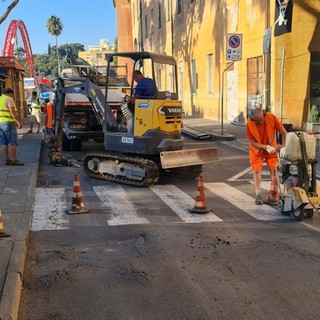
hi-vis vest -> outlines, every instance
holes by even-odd
[[[10,112],[9,107],[8,109],[5,105],[5,102],[7,99],[9,97],[3,94],[0,97],[0,122],[15,122],[15,121]]]
[[[53,128],[53,108],[54,106],[52,102],[50,102],[46,104],[46,125],[45,123],[46,128],[51,129]]]
[[[276,130],[275,132],[274,122],[274,118],[273,114],[269,112],[265,114],[265,120],[264,120],[266,124],[266,133],[268,140],[269,145],[274,146],[277,150]],[[262,143],[258,129],[256,124],[254,120],[249,119],[247,122],[247,125],[250,132],[258,143]],[[256,149],[251,143],[250,145],[250,155],[257,155],[263,150]]]

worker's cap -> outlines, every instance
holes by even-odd
[[[14,90],[12,88],[8,87],[6,89],[5,87],[2,91],[3,94],[7,94],[14,93]]]

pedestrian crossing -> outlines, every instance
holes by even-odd
[[[110,226],[118,225],[135,224],[149,224],[148,220],[145,218],[139,217],[137,210],[133,203],[129,200],[123,187],[119,185],[107,185],[105,186],[94,186],[93,189],[107,211],[108,210],[111,214],[111,218],[107,221]]]
[[[32,226],[32,231],[50,230],[65,229],[69,229],[69,222],[67,214],[66,216],[67,203],[65,195],[65,188],[37,188],[36,191],[33,217]]]
[[[195,200],[175,186],[173,185],[155,185],[150,187],[151,190],[169,207],[186,223],[192,223],[215,222],[221,222],[221,219],[211,212],[203,215],[189,213],[188,209],[194,208]]]
[[[207,203],[210,198],[210,207],[213,211],[206,214],[197,214],[188,212],[194,207],[196,194],[188,194],[176,186],[171,184],[151,186],[143,189],[112,184],[93,186],[91,191],[82,192],[85,203],[90,212],[85,221],[90,220],[90,215],[96,213],[98,206],[105,217],[105,224],[111,227],[125,225],[147,225],[153,223],[154,215],[162,214],[169,223],[195,224],[206,223],[220,223],[228,219],[222,214],[221,207],[231,206],[244,215],[248,215],[252,219],[260,221],[279,221],[287,218],[279,214],[275,208],[268,206],[255,206],[253,197],[233,186],[223,182],[204,184]],[[76,225],[77,217],[86,215],[78,214],[70,217],[66,212],[68,208],[67,203],[71,201],[72,193],[64,188],[37,188],[36,192],[31,230],[34,231],[49,230],[70,229],[72,220],[72,226]],[[269,187],[267,180],[261,187]],[[215,203],[220,203],[220,207],[215,207]],[[90,198],[91,202],[86,201],[86,197]]]
[[[238,190],[232,187],[225,183],[205,183],[205,188],[209,190],[225,200],[231,203],[241,210],[245,208],[245,212],[257,220],[268,221],[283,220],[283,216],[279,215],[277,209],[266,205],[262,206],[256,206],[253,198],[245,193]]]

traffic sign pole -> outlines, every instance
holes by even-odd
[[[233,62],[229,65],[223,70],[221,78],[222,78],[221,89],[221,135],[225,134],[224,133],[223,120],[224,122],[224,79],[225,73],[230,67],[234,65],[235,61],[239,61],[242,60],[242,34],[227,34],[226,39],[226,58],[227,62],[231,60]]]
[[[233,62],[225,68],[222,73],[222,77],[221,92],[221,135],[225,134],[224,133],[224,124],[223,126],[224,118],[224,77],[225,73],[230,67],[234,65],[234,62]]]

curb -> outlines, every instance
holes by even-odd
[[[21,228],[18,232],[14,240],[7,271],[7,273],[0,303],[0,320],[14,320],[18,319],[18,315],[23,281],[24,271],[27,254],[31,223],[32,219],[35,194],[38,176],[40,156],[42,140],[39,140],[40,146],[36,148],[35,155],[35,161],[31,165],[33,168],[24,208],[25,215],[23,219]]]
[[[12,250],[8,269],[4,287],[2,297],[0,308],[0,320],[14,320],[18,318],[18,314],[21,294],[23,279],[23,275],[24,269],[27,253],[27,239],[25,240],[21,240],[15,241]]]

